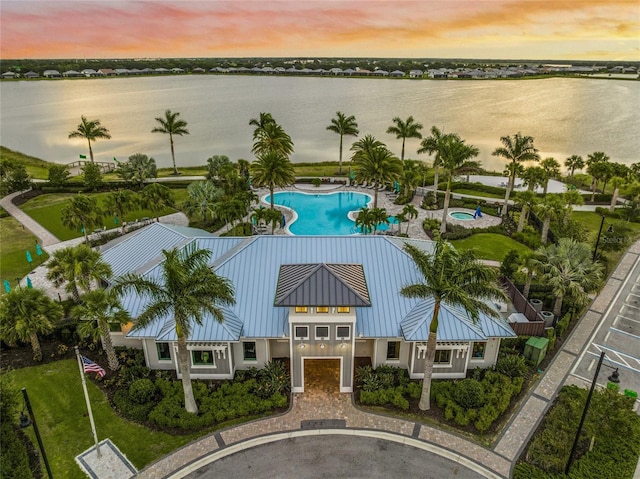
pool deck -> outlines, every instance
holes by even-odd
[[[337,183],[322,184],[316,187],[310,184],[297,183],[290,187],[275,191],[298,191],[308,193],[326,193],[348,191],[368,194],[373,197],[373,191],[367,188],[355,187],[350,187]],[[416,195],[411,203],[415,206],[418,213],[418,217],[410,221],[408,234],[410,238],[423,239],[430,239],[421,226],[424,219],[429,218],[442,219],[443,210],[424,210],[419,206],[422,200],[421,196]],[[457,220],[449,216],[446,222],[469,228],[475,227],[484,228],[501,224],[501,218],[484,214],[483,216],[474,220]],[[405,205],[396,205],[386,192],[378,192],[378,206],[385,209],[391,217],[401,212]],[[265,188],[256,191],[263,205],[268,206],[263,198],[270,193]],[[291,210],[279,207],[285,216],[288,225],[294,217]],[[475,210],[464,208],[449,208],[448,213],[459,211],[474,214]],[[273,234],[288,234],[283,228],[277,228]],[[397,226],[392,224],[389,231],[397,232]],[[406,232],[407,223],[402,223],[402,233]]]

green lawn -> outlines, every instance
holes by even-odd
[[[15,370],[8,373],[12,375],[16,386],[27,390],[44,446],[54,477],[69,479],[87,479],[85,475],[74,461],[74,457],[91,447],[94,443],[82,388],[77,360],[63,360],[35,367]],[[87,385],[99,440],[109,438],[134,465],[138,470],[168,453],[205,434],[205,432],[184,436],[157,432],[126,420],[115,414],[103,392],[88,379]],[[32,427],[25,430],[35,445],[37,445]]]
[[[33,178],[40,179],[48,179],[48,169],[54,163],[49,163],[40,159],[26,155],[2,146],[0,146],[0,160],[8,160],[15,164],[22,164],[26,166],[27,173]]]
[[[82,235],[81,231],[74,231],[64,226],[60,221],[61,211],[64,207],[68,199],[74,195],[70,193],[57,193],[53,194],[46,194],[38,196],[30,200],[20,208],[39,223],[62,241],[73,239]],[[148,210],[139,209],[126,215],[124,219],[127,222],[145,217],[154,217],[153,213]],[[104,224],[108,229],[116,226],[112,215],[108,215],[104,217]],[[101,206],[108,193],[98,193],[90,195],[96,197]],[[173,209],[167,209],[159,215],[161,216],[175,212]]]
[[[479,233],[467,238],[451,241],[457,250],[466,250],[471,249],[475,251],[477,258],[489,260],[502,261],[507,253],[513,249],[523,252],[530,249],[526,246],[517,242],[506,236],[500,234],[484,233]]]
[[[504,195],[500,195],[486,192],[469,189],[463,189],[459,189],[452,191],[452,195],[458,194],[462,194],[488,198],[495,199],[500,199],[504,198]]]
[[[42,258],[38,257],[35,247],[36,239],[34,235],[17,221],[13,217],[7,216],[0,219],[0,284],[6,279],[10,282],[12,289],[16,287],[17,283],[16,278],[22,278],[42,261],[44,262],[48,257],[47,253],[43,250]],[[30,265],[26,258],[26,250],[30,251],[33,261]],[[5,293],[4,286],[0,285],[0,295]]]

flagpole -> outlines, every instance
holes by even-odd
[[[75,350],[79,366],[86,403],[90,420],[91,427],[94,440],[96,447],[97,455],[98,459],[102,457],[101,453],[98,439],[95,426],[92,410],[87,390],[84,370],[78,347],[79,346],[75,346]]]

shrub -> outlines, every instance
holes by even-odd
[[[494,370],[511,378],[519,377],[523,377],[526,373],[528,369],[525,358],[519,355],[508,355],[498,359]]]
[[[277,393],[288,393],[290,386],[290,378],[284,363],[280,361],[270,361],[265,366],[258,374],[258,388],[261,392],[258,396],[265,399]]]
[[[474,424],[474,426],[478,431],[483,432],[487,431],[494,421],[499,417],[499,413],[497,409],[491,404],[487,404],[479,410],[478,417],[477,421]]]
[[[412,399],[416,400],[420,398],[422,393],[422,383],[420,382],[409,382],[406,386],[406,391],[409,397]]]
[[[155,402],[138,403],[130,398],[128,391],[125,389],[121,389],[116,391],[113,397],[113,402],[117,410],[126,417],[132,420],[140,422],[146,422],[150,411],[156,406]]]
[[[360,400],[363,404],[376,405],[392,405],[404,410],[409,409],[409,402],[403,395],[403,388],[401,387],[395,388],[383,389],[375,391],[361,391]]]
[[[129,387],[128,393],[131,400],[139,404],[144,404],[152,400],[156,391],[156,387],[150,379],[143,378],[145,379],[139,379],[134,381]]]
[[[486,401],[485,391],[483,385],[478,381],[474,379],[465,379],[456,383],[453,392],[454,400],[461,406],[466,409],[481,407]]]
[[[569,325],[571,317],[571,313],[567,313],[558,321],[555,327],[556,336],[559,337],[563,337]]]
[[[519,259],[519,254],[518,250],[512,249],[508,251],[503,260],[500,267],[500,275],[507,277],[512,278],[514,274],[518,268],[517,264]]]

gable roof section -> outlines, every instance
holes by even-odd
[[[280,306],[371,306],[362,265],[356,264],[289,264],[281,265],[280,268],[274,304]]]

